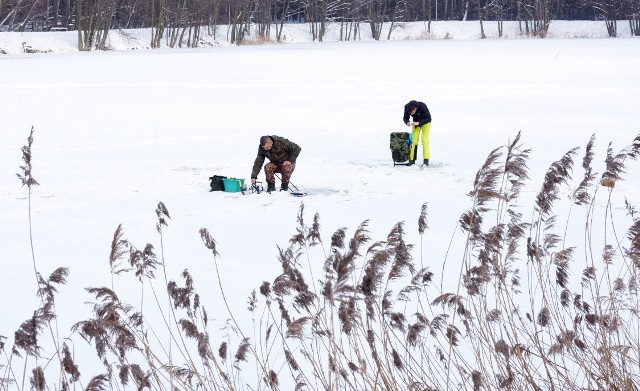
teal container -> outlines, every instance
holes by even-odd
[[[241,192],[244,184],[244,179],[232,178],[224,178],[223,180],[224,188],[225,192]]]

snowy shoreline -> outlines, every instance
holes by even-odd
[[[77,31],[64,31],[60,32],[0,32],[0,54],[12,55],[19,54],[77,52]],[[390,40],[465,40],[480,39],[480,21],[432,21],[430,31],[427,31],[427,22],[400,23],[394,27]],[[551,21],[547,39],[609,38],[604,21]],[[110,32],[107,46],[109,50],[120,51],[150,49],[151,29],[134,29],[130,30],[114,30]],[[484,21],[483,26],[487,39],[542,39],[522,33],[519,26],[525,24],[515,21],[504,21],[503,36],[499,37],[496,21]],[[308,24],[285,24],[282,44],[308,43],[312,41]],[[205,48],[227,46],[236,46],[229,43],[226,24],[217,27],[216,34],[208,34],[204,26],[198,49]],[[336,42],[340,41],[339,24],[333,23],[328,26],[323,42]],[[618,39],[632,38],[628,22],[622,19],[618,24]],[[356,41],[373,41],[366,25],[362,25],[361,34]],[[276,44],[274,40],[266,42],[249,38],[250,44]],[[387,38],[389,25],[387,23],[381,36]],[[163,39],[163,48],[170,50]]]

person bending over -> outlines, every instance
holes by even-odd
[[[422,148],[424,163],[424,165],[428,166],[430,157],[429,140],[431,121],[431,115],[426,104],[415,100],[412,100],[404,106],[404,110],[403,121],[407,126],[412,127],[412,143],[408,165],[413,165],[415,162],[420,136],[422,139]]]
[[[264,165],[264,169],[267,185],[267,192],[275,191],[275,173],[282,173],[281,184],[281,191],[287,191],[291,176],[295,168],[297,158],[301,151],[301,147],[285,138],[273,135],[270,136],[266,135],[261,137],[258,152],[253,167],[251,175],[251,182],[254,186],[260,170],[266,157],[270,162]]]

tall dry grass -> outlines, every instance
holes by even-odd
[[[640,389],[640,326],[637,271],[640,266],[640,218],[633,204],[613,205],[617,183],[624,181],[628,163],[640,155],[640,136],[617,154],[609,144],[604,167],[593,167],[595,135],[582,151],[574,147],[550,165],[528,210],[522,190],[530,180],[528,165],[531,151],[522,146],[519,133],[513,141],[490,152],[474,179],[469,195],[470,206],[458,219],[460,234],[455,234],[443,264],[425,266],[422,237],[429,234],[428,205],[424,203],[418,218],[419,249],[406,242],[407,224],[398,222],[385,238],[371,239],[366,220],[350,233],[346,226],[325,237],[317,214],[308,222],[303,203],[299,209],[297,226],[286,247],[279,248],[280,273],[251,292],[247,303],[254,325],[240,324],[227,299],[218,268],[217,242],[205,227],[199,233],[216,267],[218,283],[229,318],[222,335],[212,335],[209,317],[191,274],[186,269],[177,280],[170,280],[165,268],[163,229],[171,218],[163,202],[156,207],[159,252],[151,243],[139,249],[125,238],[122,226],[115,228],[110,251],[111,286],[86,288],[93,301],[91,318],[75,323],[70,337],[61,344],[53,330],[55,288],[66,283],[68,270],[60,268],[44,280],[32,255],[41,307],[15,331],[13,342],[0,335],[0,390],[20,389],[101,390],[111,389],[204,390],[634,390]],[[135,305],[120,301],[116,281],[121,275],[135,276],[140,286],[140,302]],[[30,191],[36,183],[31,174],[32,132],[22,153],[25,164],[18,175]],[[82,338],[94,348],[96,357],[73,357],[68,341],[79,344]],[[81,377],[79,364],[97,358],[105,366],[102,374]],[[39,338],[50,328],[55,352],[44,352]],[[39,364],[43,357],[59,357],[56,365],[45,367]],[[575,173],[581,155],[581,172]]]

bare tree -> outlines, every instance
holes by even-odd
[[[387,40],[391,40],[391,35],[394,30],[398,25],[398,22],[403,19],[404,9],[405,9],[404,5],[405,1],[403,0],[398,0],[393,2],[390,18],[390,24],[387,36]]]
[[[96,32],[96,41],[95,47],[99,50],[107,50],[106,44],[108,36],[109,31],[111,30],[113,18],[115,11],[116,4],[115,0],[102,0],[100,14],[98,17],[99,23],[99,27]]]
[[[341,9],[340,26],[340,40],[346,41],[359,39],[360,35],[360,24],[362,21],[362,9],[366,7],[366,2],[363,0],[356,0],[352,1],[347,1]]]
[[[126,29],[131,28],[131,24],[134,16],[139,10],[138,3],[141,0],[126,1],[128,0],[120,0],[121,2],[118,7],[118,10],[121,14],[122,18],[122,23],[121,27]]]
[[[227,6],[229,21],[229,42],[233,44],[241,44],[245,38],[245,35],[249,33],[249,29],[251,20],[252,8],[252,3],[248,0],[229,0]]]
[[[273,16],[275,21],[276,37],[276,42],[282,42],[282,34],[285,21],[287,18],[289,9],[290,1],[288,0],[276,0],[273,4]]]
[[[626,0],[624,6],[626,17],[629,23],[631,35],[634,36],[640,36],[640,0]]]
[[[478,17],[480,25],[480,30],[481,38],[484,39],[486,38],[486,33],[485,35],[483,20],[484,22],[484,16],[486,12],[487,5],[484,0],[477,0],[477,7]]]
[[[327,12],[328,0],[305,0],[304,2],[306,19],[309,24],[312,40],[322,42],[326,31],[327,17]]]
[[[164,26],[167,46],[172,48],[181,47],[186,44],[187,47],[197,47],[199,42],[201,29],[207,19],[205,16],[206,8],[202,0],[168,0],[166,3]]]
[[[59,22],[60,0],[54,0],[52,6],[52,11],[53,15],[48,15],[47,15],[50,22],[52,26],[59,26]],[[50,7],[47,7],[47,14],[48,14],[49,10]]]
[[[432,12],[432,6],[431,1],[433,0],[422,0],[422,14],[425,19],[428,23],[427,22],[426,32],[429,33],[431,32]]]
[[[150,44],[152,48],[157,48],[161,47],[162,38],[163,38],[166,25],[166,15],[165,15],[167,7],[167,0],[150,0],[151,4],[151,42]]]
[[[3,18],[3,9],[4,1],[2,0],[0,0],[0,31],[2,31],[1,29],[4,24],[4,23],[8,17],[9,16]]]
[[[114,0],[76,0],[76,26],[78,34],[78,49],[81,51],[90,51],[95,45],[96,49],[104,50],[108,33],[111,26],[111,21],[115,11],[115,4]]]
[[[217,35],[217,29],[219,20],[221,5],[222,5],[220,0],[211,0],[205,2],[205,16],[208,32],[211,35],[216,39]]]
[[[186,42],[188,47],[193,47],[197,46],[200,27],[199,14],[200,4],[195,0],[171,0],[167,2],[166,19],[166,32],[167,46],[172,48],[181,47],[185,41],[185,35],[187,34]]]
[[[48,16],[48,20],[51,24],[50,27],[61,27],[68,28],[73,27],[72,22],[73,9],[72,8],[72,0],[53,0],[51,7],[52,7],[52,15]]]
[[[274,15],[272,13],[274,10],[274,0],[257,0],[255,4],[254,20],[252,21],[256,24],[257,32],[257,36],[261,39],[266,41],[270,40],[272,23],[274,19]]]
[[[0,0],[0,31],[40,31],[51,26],[61,26],[81,30],[78,35],[80,50],[102,49],[106,48],[108,33],[115,28],[151,28],[151,48],[160,47],[163,42],[172,47],[197,46],[204,31],[216,37],[218,25],[226,20],[229,27],[227,39],[234,44],[241,44],[249,33],[266,40],[272,39],[274,31],[276,41],[282,41],[284,23],[289,22],[308,23],[312,40],[322,41],[330,24],[337,23],[341,40],[359,39],[362,23],[367,23],[373,38],[379,40],[384,29],[388,40],[400,22],[424,21],[426,33],[431,33],[431,20],[478,20],[481,25],[481,37],[485,36],[484,21],[497,20],[498,36],[503,36],[503,21],[516,20],[523,34],[546,37],[552,19],[583,20],[604,19],[610,37],[618,34],[617,21],[628,19],[632,35],[640,35],[640,0],[247,0]]]
[[[470,10],[471,8],[470,4],[470,0],[464,0],[464,9],[463,13],[462,20],[465,21],[468,19]]]
[[[618,0],[592,0],[591,5],[596,12],[597,16],[605,21],[606,26],[609,37],[617,37],[617,20],[621,15],[621,11],[622,1]]]
[[[399,6],[399,1],[393,0],[372,0],[368,2],[367,9],[368,18],[372,36],[376,40],[380,39],[382,30],[385,22],[390,22],[390,28],[387,37],[389,39],[395,25],[395,23],[398,17],[402,16],[402,11],[398,12]]]
[[[12,10],[9,14],[10,15],[9,24],[9,29],[12,30],[19,29],[24,30],[24,25],[15,22],[19,18],[19,16],[22,12],[23,4],[23,0],[17,0],[16,4],[13,5]]]
[[[368,11],[368,17],[372,38],[379,41],[384,22],[387,4],[387,0],[373,0],[369,2],[367,9]]]
[[[506,2],[503,0],[492,0],[487,6],[487,10],[493,11],[492,13],[497,23],[498,36],[502,38],[504,29],[503,28],[504,17],[505,5]]]
[[[193,5],[189,17],[187,36],[186,42],[188,47],[197,47],[200,41],[201,32],[203,27],[208,19],[207,11],[206,2],[205,0],[193,0]]]
[[[13,31],[42,31],[46,25],[45,14],[46,16],[46,3],[41,0],[28,1],[24,0],[15,0],[15,2],[8,2],[3,5],[9,10],[7,16],[3,18],[0,24],[8,23],[8,30]],[[0,1],[0,12],[2,9],[3,1]]]
[[[640,36],[640,13],[636,13],[628,15],[631,34],[635,36]]]
[[[555,0],[521,0],[522,6],[519,10],[523,12],[524,16],[525,26],[527,35],[531,34],[543,38],[547,36],[549,26],[551,22],[554,12],[558,7],[559,3]]]

